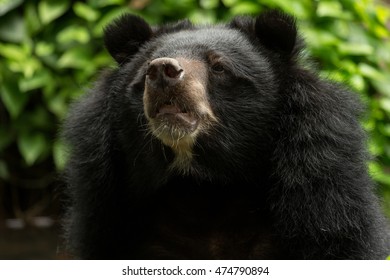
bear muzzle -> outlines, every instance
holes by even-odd
[[[198,123],[198,119],[191,109],[193,101],[187,96],[188,86],[185,86],[189,79],[185,79],[185,72],[179,61],[173,58],[162,57],[153,60],[149,63],[146,75],[146,90],[145,95],[148,94],[147,102],[155,106],[147,106],[147,112],[150,118],[154,120],[159,126],[159,130],[169,129],[170,137],[176,138],[194,131],[197,127]]]
[[[207,77],[207,67],[204,62],[180,57],[176,58],[163,57],[152,60],[149,64],[146,72],[144,97],[143,98],[145,115],[149,122],[152,133],[164,143],[169,146],[176,145],[183,140],[193,142],[199,131],[204,129],[209,120],[215,118],[209,105],[206,91]]]

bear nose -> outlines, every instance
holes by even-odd
[[[183,78],[184,74],[184,71],[180,64],[176,59],[163,57],[164,58],[157,58],[150,62],[147,70],[147,74],[149,82],[153,84],[154,83],[156,87],[162,82],[168,85],[172,85]]]

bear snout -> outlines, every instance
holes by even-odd
[[[147,67],[143,99],[144,111],[150,126],[151,132],[166,145],[171,147],[176,153],[181,153],[185,150],[186,155],[191,153],[192,146],[199,132],[205,132],[211,125],[217,121],[212,109],[209,103],[206,88],[208,74],[207,71],[207,66],[203,61],[179,57],[174,58],[162,57],[150,61]]]
[[[163,58],[159,58],[152,60],[149,64],[146,75],[146,81],[148,85],[154,88],[161,88],[172,86],[184,79],[184,70],[177,59],[164,57]]]

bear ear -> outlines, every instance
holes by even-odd
[[[256,35],[259,39],[262,44],[271,49],[273,49],[283,53],[289,55],[293,54],[295,49],[297,38],[297,30],[295,18],[280,11],[276,10],[271,10],[261,15],[256,18],[255,29]]]
[[[297,30],[295,18],[278,10],[270,10],[263,13],[254,20],[248,17],[237,17],[230,23],[230,27],[238,29],[256,37],[260,43],[270,50],[274,51],[286,56],[290,57],[294,55],[297,49]]]
[[[151,28],[148,23],[144,21],[141,17],[129,14],[126,14],[115,20],[104,29],[104,42],[106,47],[108,51],[115,60],[120,64],[130,60],[133,55],[138,52],[139,48],[153,36],[153,32]]]

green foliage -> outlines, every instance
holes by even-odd
[[[0,134],[0,177],[9,181],[12,167],[4,160],[10,156],[20,158],[19,165],[28,168],[45,161],[52,161],[60,170],[64,163],[63,145],[57,139],[58,128],[67,110],[70,101],[81,95],[102,68],[112,65],[112,60],[103,48],[102,39],[103,28],[110,20],[127,11],[142,15],[152,24],[186,18],[198,23],[213,23],[227,20],[237,14],[256,14],[267,8],[278,8],[297,16],[301,31],[309,47],[308,54],[314,58],[314,63],[324,76],[345,83],[359,93],[369,109],[364,124],[370,134],[369,147],[376,160],[368,165],[372,175],[382,188],[385,204],[390,216],[390,58],[389,7],[372,0],[325,0],[321,1],[303,0],[182,0],[163,0],[159,1],[143,0],[90,0],[82,1],[60,0],[0,0],[0,115],[1,119]]]

